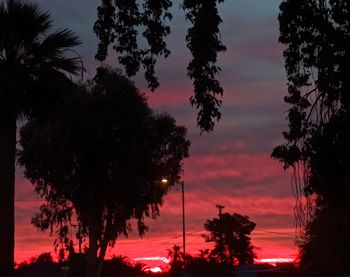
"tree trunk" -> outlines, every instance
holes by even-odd
[[[9,114],[0,113],[0,187],[1,191],[0,196],[0,276],[6,277],[10,277],[14,276],[14,207],[15,185],[15,163],[16,141],[16,117],[9,118]]]
[[[97,229],[94,225],[94,227],[89,228],[89,247],[87,255],[87,265],[85,277],[100,277],[102,271],[103,259],[102,260],[98,258],[98,236]]]

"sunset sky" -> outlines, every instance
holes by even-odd
[[[192,86],[186,75],[186,67],[190,57],[184,39],[187,26],[182,13],[178,8],[180,1],[174,1],[174,18],[172,24],[172,32],[167,41],[173,55],[166,60],[159,60],[158,74],[162,86],[153,94],[145,88],[142,73],[134,78],[137,87],[148,96],[150,106],[160,112],[166,111],[176,118],[178,123],[188,128],[188,136],[192,143],[189,157],[184,164],[184,172],[187,231],[187,250],[195,255],[199,249],[210,248],[201,236],[204,222],[216,216],[219,212],[214,206],[219,203],[225,205],[224,212],[246,214],[258,225],[252,235],[253,244],[258,247],[256,251],[259,259],[270,258],[294,258],[297,251],[294,245],[294,200],[290,186],[290,176],[277,161],[270,159],[272,148],[283,142],[281,132],[287,128],[285,118],[288,107],[282,102],[287,90],[282,54],[283,46],[278,43],[278,7],[281,0],[227,0],[219,6],[223,20],[221,27],[223,43],[227,46],[227,52],[220,55],[219,64],[222,69],[220,79],[225,91],[221,120],[212,133],[201,135],[196,125],[196,112],[190,105],[188,99],[192,94]],[[167,251],[175,243],[180,245],[182,241],[181,194],[179,188],[169,193],[161,210],[161,216],[156,220],[148,221],[150,230],[142,240],[134,233],[127,239],[118,240],[115,248],[107,254],[107,259],[113,254],[122,254],[131,258],[150,257],[166,257]],[[82,55],[87,71],[85,78],[93,78],[94,70],[99,64],[94,60],[97,44],[97,40],[92,30],[96,15],[97,0],[42,0],[38,3],[43,9],[47,9],[51,12],[56,28],[68,27],[82,37],[83,45],[75,50]],[[33,193],[31,184],[23,178],[21,171],[18,167],[16,178],[16,243],[15,258],[17,263],[44,252],[53,251],[53,238],[49,238],[49,233],[40,233],[30,223],[31,218],[41,203],[37,196]],[[117,66],[111,51],[108,65]]]

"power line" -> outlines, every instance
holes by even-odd
[[[182,233],[181,235],[172,236],[168,237],[157,238],[144,240],[134,241],[127,241],[125,240],[117,242],[117,244],[132,244],[145,243],[149,243],[157,241],[169,241],[171,239],[181,238],[182,237]],[[198,231],[187,232],[186,235],[192,235],[198,233],[203,232],[202,230],[198,230]]]
[[[278,232],[270,231],[262,229],[256,229],[253,231],[268,233],[272,234],[285,236],[289,237],[294,238],[294,235],[293,235],[286,233]]]

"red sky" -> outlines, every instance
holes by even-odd
[[[220,78],[225,90],[223,101],[222,119],[213,133],[200,135],[195,122],[196,115],[188,101],[192,91],[191,83],[187,79],[185,70],[189,59],[184,40],[186,25],[176,3],[172,34],[168,40],[168,45],[172,51],[172,57],[165,61],[160,61],[158,69],[161,85],[160,89],[152,94],[145,89],[141,74],[135,78],[136,85],[148,95],[150,106],[160,112],[167,111],[177,119],[178,123],[186,126],[192,145],[189,158],[184,162],[184,172],[187,231],[187,251],[196,254],[198,250],[210,247],[200,235],[203,231],[203,225],[206,220],[217,216],[216,203],[225,205],[224,212],[240,213],[248,216],[258,225],[252,235],[253,243],[257,248],[258,258],[294,258],[297,251],[294,245],[294,218],[293,214],[294,200],[289,183],[290,175],[283,171],[280,164],[270,158],[272,148],[283,142],[281,132],[286,129],[285,119],[287,107],[283,103],[283,97],[286,93],[286,85],[282,54],[283,47],[278,44],[278,24],[277,20],[279,0],[228,0],[220,7],[223,14],[222,39],[228,50],[220,56],[219,63],[223,69]],[[128,239],[118,239],[115,249],[106,255],[121,254],[133,258],[155,256],[164,257],[174,243],[181,244],[181,196],[179,190],[174,189],[165,199],[165,203],[157,220],[149,222],[150,230],[142,240],[132,233]],[[52,244],[53,240],[48,233],[38,233],[30,223],[31,218],[40,205],[40,200],[32,191],[31,186],[22,176],[18,168],[16,186],[16,261],[20,262],[34,255],[53,250]],[[81,35],[84,45],[76,50],[82,55],[88,71],[87,78],[93,77],[95,68],[98,64],[93,59],[97,43],[92,30],[97,1],[87,0],[68,1],[48,0],[41,4],[52,13],[57,27],[68,27]],[[117,66],[112,55],[107,62],[113,66]]]

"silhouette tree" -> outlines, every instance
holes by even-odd
[[[248,216],[244,216],[236,213],[232,214],[227,213],[223,213],[220,218],[214,218],[211,220],[207,220],[204,226],[205,230],[209,231],[211,235],[204,235],[207,242],[214,242],[216,247],[211,251],[210,256],[215,258],[219,262],[224,263],[228,263],[232,265],[237,264],[244,264],[253,263],[256,256],[254,252],[254,247],[251,243],[251,240],[249,236],[254,229],[256,225],[254,222],[250,221]]]
[[[42,230],[53,229],[58,226],[57,233],[61,242],[67,243],[71,219],[75,215],[81,225],[82,235],[88,237],[89,244],[87,254],[87,276],[99,276],[108,245],[113,246],[119,235],[126,235],[132,230],[130,219],[136,219],[138,232],[142,237],[148,229],[144,222],[145,217],[157,217],[165,195],[171,186],[179,182],[182,171],[182,159],[188,156],[189,141],[185,139],[186,129],[175,124],[175,120],[167,114],[155,114],[148,106],[145,98],[130,81],[115,71],[104,68],[98,68],[96,76],[85,89],[79,90],[75,97],[67,101],[64,111],[54,111],[46,124],[38,124],[35,120],[28,123],[21,131],[21,144],[23,149],[19,154],[19,163],[25,166],[25,175],[34,185],[37,192],[46,200],[46,204],[42,205],[38,214],[33,219],[33,224]],[[165,176],[168,180],[167,185],[162,184],[161,178]]]
[[[155,75],[156,56],[168,57],[170,52],[164,39],[170,32],[170,27],[166,23],[173,18],[170,11],[173,1],[169,0],[161,0],[157,1],[147,0],[141,1],[142,5],[137,0],[102,0],[97,10],[98,18],[94,26],[94,30],[100,41],[98,47],[96,59],[103,61],[108,54],[108,47],[111,45],[118,55],[118,62],[124,66],[128,77],[136,74],[142,65],[145,71],[145,76],[149,87],[152,91],[159,86],[158,79]],[[186,18],[192,25],[187,32],[186,38],[187,46],[191,52],[192,58],[187,67],[189,79],[193,80],[194,94],[190,99],[190,103],[198,109],[197,123],[202,131],[210,131],[214,129],[215,120],[219,120],[221,116],[219,109],[222,103],[220,99],[223,93],[223,89],[215,76],[220,72],[220,68],[216,65],[218,52],[227,50],[220,40],[219,27],[221,20],[217,8],[217,4],[225,0],[218,0],[209,1],[201,0],[184,0],[181,6],[185,13]],[[144,48],[139,46],[139,30],[143,30],[142,35],[145,41],[142,45],[148,45]]]
[[[16,267],[15,272],[15,276],[20,277],[45,277],[47,276],[58,277],[62,276],[62,272],[60,268],[59,264],[55,263],[50,253],[43,253],[35,257],[30,258],[29,261],[22,262]]]
[[[304,240],[301,244],[301,263],[314,269],[319,265],[322,271],[327,267],[335,273],[338,268],[340,273],[350,271],[346,257],[350,250],[349,238],[350,232],[349,222],[350,214],[348,197],[349,193],[349,162],[350,134],[348,130],[350,105],[349,96],[350,81],[348,75],[350,68],[350,23],[348,19],[350,14],[350,6],[348,1],[342,0],[318,0],[308,1],[286,0],[280,5],[281,12],[279,17],[280,27],[280,41],[287,45],[284,55],[288,81],[288,94],[284,99],[291,107],[288,114],[289,130],[283,133],[286,143],[274,149],[272,156],[278,159],[284,164],[284,168],[293,168],[292,180],[297,200],[296,215],[298,236]],[[335,237],[332,230],[324,230],[315,226],[326,225],[327,219],[329,228],[334,228],[339,231]],[[322,260],[320,252],[314,249],[322,250]],[[304,238],[303,227],[306,232]],[[337,263],[333,260],[337,256]],[[326,261],[323,265],[321,260]]]
[[[125,256],[113,256],[112,259],[108,260],[104,263],[101,276],[108,277],[112,277],[119,276],[123,277],[134,276],[149,276],[144,270],[145,265],[138,263],[134,265],[131,263],[129,258]]]
[[[186,262],[186,276],[204,277],[219,276],[217,277],[232,276],[232,271],[230,265],[222,263],[217,263],[210,255],[209,248],[204,250],[200,250],[199,254],[195,256],[187,253],[185,258]],[[184,263],[183,254],[181,251],[181,246],[175,245],[170,249],[168,249],[168,258],[170,258],[170,263],[169,261],[170,268],[167,276],[184,276]]]
[[[41,255],[35,256],[30,258],[29,261],[25,261],[17,265],[19,269],[23,268],[28,267],[34,264],[50,264],[54,263],[53,258],[50,252],[47,252],[43,253],[39,254]]]
[[[318,272],[322,272],[324,276],[341,276],[350,272],[348,259],[350,246],[349,230],[348,225],[350,220],[343,215],[339,217],[339,212],[337,213],[328,209],[317,209],[313,220],[306,225],[305,235],[300,248],[298,259],[301,268],[311,271]]]
[[[174,244],[172,248],[170,249],[168,249],[168,254],[167,256],[170,261],[169,263],[170,267],[169,274],[172,276],[176,276],[181,274],[182,271],[183,273],[184,263],[184,259],[183,254],[181,251],[181,246]]]
[[[79,39],[69,30],[64,29],[48,34],[52,24],[49,13],[41,11],[37,5],[26,3],[20,0],[9,0],[0,2],[0,80],[1,86],[0,103],[0,182],[2,189],[0,200],[0,276],[13,276],[14,254],[14,201],[15,177],[16,120],[21,117],[27,117],[38,116],[45,110],[47,105],[56,101],[61,88],[68,86],[69,80],[61,72],[76,73],[80,67],[78,58],[67,57],[66,50],[79,44]],[[39,82],[45,78],[45,83]]]

